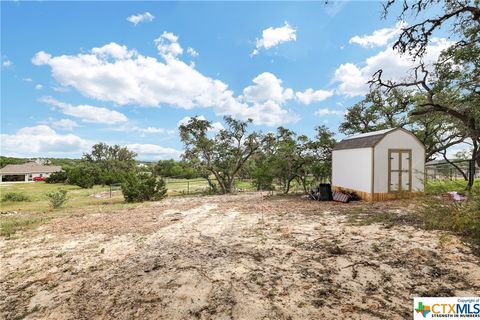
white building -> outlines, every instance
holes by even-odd
[[[51,173],[56,172],[62,171],[61,166],[42,165],[34,162],[24,164],[16,165],[11,164],[4,167],[0,169],[0,182],[15,181],[34,181],[34,178],[39,177],[45,178],[49,177]]]
[[[424,146],[414,134],[402,128],[395,128],[351,136],[337,143],[333,150],[332,161],[332,189],[337,190],[341,189],[356,192],[360,198],[369,201],[373,201],[401,197],[424,191],[425,151]]]

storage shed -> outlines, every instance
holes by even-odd
[[[337,190],[341,189],[356,192],[361,199],[369,201],[376,201],[407,196],[424,191],[425,148],[419,139],[412,133],[402,128],[393,128],[378,131],[355,135],[346,138],[336,144],[333,150],[332,161],[332,189]]]

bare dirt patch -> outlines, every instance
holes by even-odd
[[[26,232],[17,239],[0,241],[0,318],[59,319],[344,319],[402,319],[411,317],[412,297],[422,295],[473,296],[480,292],[480,270],[478,258],[454,236],[441,240],[442,233],[421,230],[411,226],[380,223],[367,224],[351,223],[353,214],[381,208],[397,214],[405,210],[405,203],[398,201],[379,204],[354,203],[344,204],[307,201],[297,197],[274,197],[266,199],[258,193],[229,196],[170,198],[162,202],[107,213],[77,214],[55,219],[37,229]]]

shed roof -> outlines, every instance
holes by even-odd
[[[16,165],[11,164],[4,167],[0,169],[0,174],[4,175],[11,174],[19,174],[42,173],[50,173],[57,172],[62,170],[61,166],[42,165],[35,163],[28,163],[24,164]]]
[[[336,144],[333,150],[353,149],[360,148],[366,148],[375,146],[379,141],[383,139],[384,136],[393,131],[399,128],[392,128],[371,132],[354,135],[346,138],[342,140]]]

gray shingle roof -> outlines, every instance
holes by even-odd
[[[336,144],[333,150],[355,149],[358,148],[367,148],[375,146],[385,135],[397,128],[392,128],[388,129],[372,132],[351,136],[344,139]]]
[[[14,165],[10,164],[0,169],[0,174],[4,175],[11,174],[19,174],[40,173],[48,173],[57,172],[62,170],[61,166],[57,166],[43,165],[35,163],[26,163],[28,164]]]

